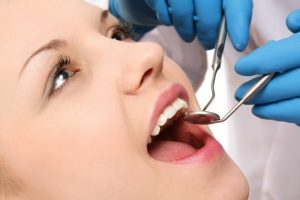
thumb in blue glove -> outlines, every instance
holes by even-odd
[[[290,37],[277,41],[272,41],[254,51],[250,54],[240,59],[236,64],[235,69],[237,73],[248,76],[255,75],[270,74],[268,73],[278,72],[278,75],[271,80],[269,84],[258,94],[247,103],[250,104],[254,104],[253,112],[256,116],[267,119],[296,123],[300,127],[300,58],[299,54],[300,50],[300,10],[296,10],[289,15],[287,19],[287,25],[290,30],[295,33],[295,34]],[[256,78],[242,85],[236,92],[236,98],[239,100],[247,89],[258,79]]]

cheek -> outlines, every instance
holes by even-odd
[[[101,180],[107,183],[111,183],[120,179],[111,176],[122,176],[133,173],[127,163],[135,163],[138,157],[137,153],[133,148],[128,138],[128,129],[122,114],[121,107],[116,105],[107,112],[103,111],[109,107],[111,101],[100,100],[95,98],[94,100],[84,101],[77,98],[75,102],[70,101],[59,110],[58,106],[54,106],[35,120],[29,121],[23,126],[11,132],[7,151],[7,155],[10,160],[10,164],[18,174],[30,185],[36,186],[41,185],[46,188],[53,183],[65,184],[82,183],[81,179],[92,180],[96,179]]]

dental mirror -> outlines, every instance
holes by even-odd
[[[221,120],[219,115],[213,112],[205,111],[201,111],[187,112],[183,118],[186,122],[194,124],[211,124],[220,123],[225,121],[242,105],[248,101],[258,93],[261,89],[265,87],[270,80],[276,75],[276,73],[272,73],[272,74],[265,75],[261,78],[251,87],[247,90],[242,98],[222,119]]]
[[[186,114],[183,119],[187,122],[189,123],[196,124],[209,124],[213,122],[219,121],[220,120],[220,116],[217,114],[212,112],[206,111],[194,111],[196,112],[192,112],[186,113]]]

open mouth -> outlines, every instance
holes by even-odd
[[[174,164],[199,164],[206,163],[224,154],[224,151],[222,147],[202,126],[188,123],[183,120],[184,113],[189,110],[187,101],[189,101],[187,93],[183,87],[179,84],[175,84],[163,92],[159,97],[153,112],[153,116],[150,123],[150,134],[148,136],[148,142],[147,146],[148,154],[154,159],[163,162]]]
[[[189,124],[183,120],[184,112],[187,111],[187,105],[185,101],[178,98],[168,107],[161,114],[148,142],[148,151],[152,158],[160,161],[167,162],[174,162],[182,160],[192,156],[198,151],[204,147],[206,143],[206,139],[208,134],[203,131],[198,125]],[[169,107],[173,106],[173,110]]]

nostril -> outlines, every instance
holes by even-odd
[[[141,87],[145,81],[150,77],[153,71],[153,69],[151,68],[147,70],[144,74],[141,80],[140,85]]]

